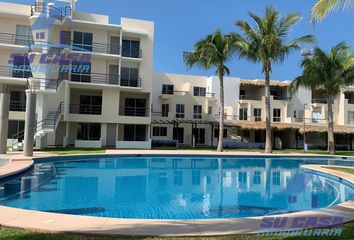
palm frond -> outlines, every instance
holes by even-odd
[[[313,24],[321,20],[325,17],[331,12],[336,11],[339,9],[343,9],[344,10],[349,8],[354,5],[354,1],[352,0],[318,0],[316,4],[313,7],[311,11],[311,15],[310,20]]]

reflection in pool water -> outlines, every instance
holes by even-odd
[[[178,219],[233,218],[268,215],[320,208],[338,204],[354,198],[354,186],[348,186],[326,177],[304,172],[299,168],[301,164],[328,164],[328,159],[317,159],[311,162],[306,159],[275,158],[271,159],[259,158],[224,157],[220,158],[210,157],[174,157],[162,156],[160,157],[109,157],[92,159],[88,160],[37,164],[33,169],[20,178],[0,184],[0,204],[6,206],[59,213],[93,216],[121,218]],[[330,159],[331,164],[336,162]]]

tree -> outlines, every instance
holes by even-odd
[[[197,66],[207,70],[214,68],[216,68],[216,73],[219,77],[220,89],[220,109],[219,132],[219,137],[217,151],[221,152],[223,149],[224,116],[224,78],[225,74],[230,75],[230,70],[226,65],[231,59],[233,55],[232,38],[228,35],[223,35],[219,29],[214,32],[214,33],[207,36],[201,40],[196,43],[192,52],[184,52],[184,61],[186,65],[190,68],[194,66]]]
[[[264,16],[262,17],[249,12],[249,16],[255,21],[256,25],[253,27],[245,21],[237,21],[236,26],[242,33],[242,35],[235,33],[232,34],[234,45],[240,56],[255,63],[261,63],[263,68],[263,72],[265,75],[265,94],[266,116],[266,138],[265,153],[272,153],[272,140],[271,117],[270,88],[270,75],[274,63],[282,63],[285,59],[292,51],[300,49],[300,43],[310,43],[314,42],[314,37],[311,35],[306,35],[288,42],[285,41],[292,27],[301,19],[300,15],[296,13],[292,13],[284,17],[281,17],[278,11],[270,7],[266,7]]]
[[[315,48],[312,56],[304,58],[301,63],[303,71],[302,75],[297,77],[291,84],[290,87],[291,91],[297,91],[298,88],[302,86],[313,91],[319,90],[323,92],[327,102],[328,139],[328,150],[330,154],[335,154],[334,129],[333,111],[332,105],[334,100],[341,91],[342,88],[354,83],[354,54],[350,52],[350,46],[343,42],[341,42],[332,48],[329,54],[319,48]]]
[[[354,5],[354,0],[317,0],[311,11],[311,22],[313,23],[323,19],[325,17],[330,13],[339,9],[347,9]]]

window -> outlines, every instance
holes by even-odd
[[[281,122],[281,109],[273,109],[273,122]]]
[[[261,183],[261,172],[259,171],[255,171],[253,177],[253,184],[257,185]]]
[[[240,108],[239,111],[239,120],[244,120],[245,122],[248,118],[248,109],[246,108]]]
[[[24,112],[26,109],[26,96],[25,92],[13,91],[11,91],[10,98],[10,111],[15,111]]]
[[[125,104],[124,109],[120,109],[125,111],[121,112],[125,116],[138,116],[142,117],[144,116],[148,116],[148,112],[146,106],[146,100],[144,99],[126,98],[125,100]]]
[[[174,93],[174,85],[163,84],[162,87],[162,94],[164,94],[173,95]]]
[[[218,138],[219,136],[219,129],[215,129],[214,132],[214,138]],[[227,138],[228,133],[227,129],[224,129],[223,132],[223,137],[226,138]]]
[[[167,127],[153,127],[153,136],[167,136]]]
[[[250,131],[248,130],[242,130],[242,140],[245,139],[249,139],[250,137]]]
[[[71,81],[80,82],[91,82],[91,63],[81,62],[72,62],[71,69]]]
[[[174,185],[177,186],[182,186],[183,180],[183,171],[176,171],[178,170],[174,171]]]
[[[246,185],[247,183],[247,172],[239,172],[238,175],[238,181],[240,185]]]
[[[81,95],[80,98],[80,103],[78,108],[78,112],[71,112],[74,113],[84,114],[95,115],[101,115],[102,105],[102,96],[89,96]],[[72,105],[73,108],[76,105]]]
[[[349,111],[348,114],[348,124],[354,124],[354,112],[353,111]]]
[[[208,108],[208,114],[212,114],[213,110],[212,112],[213,109],[210,105]]]
[[[262,116],[261,112],[262,112],[261,110],[263,109],[257,108],[254,109],[254,114],[255,122],[259,122],[262,121]]]
[[[15,45],[32,45],[33,43],[32,31],[30,26],[20,25],[16,25],[16,34]]]
[[[124,141],[145,141],[146,139],[146,126],[144,125],[124,125]]]
[[[121,81],[120,85],[123,86],[137,87],[140,85],[139,82],[139,69],[137,68],[130,68],[122,67],[121,70]]]
[[[280,185],[280,173],[278,170],[277,172],[273,172],[272,177],[272,184],[278,186]]]
[[[169,111],[169,104],[162,104],[162,117],[168,117]]]
[[[205,129],[203,128],[195,128],[194,131],[194,135],[196,143],[197,144],[205,144]]]
[[[240,90],[240,99],[244,99],[246,94],[245,90]]]
[[[196,119],[202,119],[202,106],[200,105],[194,105],[193,108],[193,118]]]
[[[23,131],[24,131],[25,125],[24,127],[25,123],[24,121],[13,120],[10,120],[8,124],[8,139],[14,139],[23,140],[24,137],[23,134],[18,134]]]
[[[185,105],[183,104],[176,104],[176,118],[184,118],[185,116]]]
[[[73,42],[74,50],[79,51],[87,51],[92,52],[93,38],[93,33],[81,32],[74,31],[74,37]]]
[[[13,62],[12,77],[17,78],[27,78],[32,77],[31,67],[30,66],[28,58],[26,56],[18,55],[14,55],[13,58]]]
[[[206,88],[200,87],[195,87],[194,86],[193,91],[194,96],[206,96]]]
[[[129,40],[123,39],[122,42],[122,56],[125,57],[135,58],[139,58],[141,57],[140,50],[140,42],[138,41],[133,40]]]
[[[200,185],[200,182],[201,174],[199,170],[193,170],[192,173],[192,185]]]
[[[314,110],[312,113],[312,122],[315,123],[319,123],[321,121],[322,117],[321,110]]]
[[[80,123],[78,124],[77,133],[77,139],[80,140],[93,140],[97,141],[100,140],[101,136],[101,124],[95,123]]]

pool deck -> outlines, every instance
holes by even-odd
[[[19,209],[0,206],[0,226],[17,228],[21,229],[44,232],[61,233],[74,233],[88,235],[121,236],[208,236],[256,233],[260,231],[261,217],[230,219],[192,220],[160,220],[126,219],[102,218],[59,214]],[[271,217],[287,217],[289,220],[301,217],[343,216],[346,223],[354,220],[354,198],[353,200],[331,207],[323,209],[278,215],[274,215]],[[266,155],[257,153],[244,153],[230,152],[222,153],[203,151],[164,151],[154,150],[150,151],[136,150],[111,150],[105,154],[185,154],[235,155]],[[32,166],[33,162],[30,158],[25,158],[18,155],[13,155],[10,159],[12,160],[10,164],[0,168],[0,173],[11,174],[11,170],[16,171]],[[305,169],[335,176],[354,184],[354,175],[324,168],[319,165],[305,165]],[[56,155],[36,153],[36,157],[47,157]],[[276,154],[276,156],[293,156],[297,154]]]

